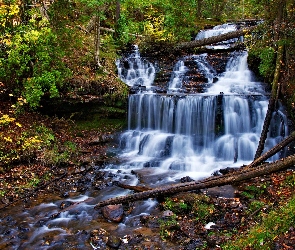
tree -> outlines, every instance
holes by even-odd
[[[59,90],[62,86],[65,80],[70,74],[69,70],[65,66],[62,60],[63,51],[59,49],[57,38],[50,27],[48,20],[42,18],[38,8],[32,9],[25,13],[26,9],[22,8],[18,1],[7,1],[7,5],[1,6],[0,15],[4,16],[3,23],[1,23],[3,34],[2,44],[0,54],[0,81],[4,82],[11,93],[17,97],[23,97],[31,108],[35,109],[39,106],[41,98],[47,95],[51,97],[59,97]],[[24,24],[21,18],[24,18]]]
[[[93,0],[89,1],[85,0],[80,0],[80,1],[86,8],[88,12],[88,14],[92,19],[94,23],[93,29],[94,31],[94,60],[98,69],[102,67],[100,60],[100,56],[101,36],[101,23],[102,21],[107,19],[107,14],[108,16],[107,10],[108,12],[115,3],[115,7],[119,6],[119,1],[111,0]],[[115,14],[116,16],[117,14],[117,10]]]

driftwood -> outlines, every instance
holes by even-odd
[[[267,159],[279,152],[281,149],[285,147],[290,143],[295,140],[295,132],[292,133],[287,137],[271,149],[263,155],[255,159],[252,163],[247,166],[248,168],[252,168],[258,165],[263,162]]]
[[[237,183],[238,182],[247,180],[252,178],[279,171],[294,166],[295,162],[295,154],[286,158],[270,163],[261,165],[254,168],[242,168],[232,173],[220,176],[211,177],[202,181],[196,181],[160,187],[150,190],[142,192],[114,198],[109,199],[98,203],[94,208],[99,208],[108,205],[124,203],[139,200],[174,194],[175,193],[197,190],[219,186]]]
[[[253,26],[246,29],[242,29],[224,34],[207,38],[200,40],[196,40],[188,42],[181,43],[176,46],[177,49],[188,49],[192,48],[199,47],[206,45],[214,44],[219,42],[224,41],[242,36],[251,32],[257,27],[255,26]]]
[[[136,192],[141,192],[149,190],[151,190],[151,188],[143,186],[134,186],[125,184],[118,182],[114,182],[112,183],[119,187],[126,189],[132,190]]]

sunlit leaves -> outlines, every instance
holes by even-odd
[[[10,43],[5,52],[7,52],[0,59],[0,63],[2,66],[2,70],[0,70],[0,79],[8,84],[12,91],[15,91],[17,95],[23,95],[31,108],[38,108],[41,99],[47,91],[50,95],[50,97],[55,97],[59,96],[59,88],[61,87],[64,80],[70,73],[61,61],[63,54],[58,45],[57,41],[57,37],[48,26],[48,21],[41,19],[36,20],[32,17],[27,25],[23,25],[17,28],[15,35],[11,37]]]
[[[16,2],[18,1],[4,1],[4,3],[1,3],[0,6],[0,26],[2,26],[1,30],[5,30],[5,27],[10,26],[11,26],[15,23],[18,23],[19,21],[19,15],[20,11],[19,4]]]

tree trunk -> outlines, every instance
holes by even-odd
[[[247,168],[252,168],[258,165],[266,160],[277,153],[282,149],[288,145],[290,143],[295,140],[295,132],[294,132],[286,138],[271,149],[263,155],[254,160],[252,163],[247,166]]]
[[[295,154],[286,158],[269,164],[265,164],[254,168],[242,168],[232,173],[223,176],[211,177],[202,181],[197,181],[166,186],[157,188],[150,190],[138,193],[130,194],[130,195],[113,198],[100,202],[94,208],[99,208],[107,205],[124,203],[133,201],[162,196],[169,195],[176,193],[196,190],[231,184],[250,179],[256,177],[275,172],[294,166],[295,162]]]
[[[202,13],[203,0],[197,0],[197,14],[199,19],[201,19],[202,16],[201,12]]]
[[[117,0],[116,3],[116,17],[115,15],[116,19],[115,22],[117,23],[120,17],[121,8],[120,1],[121,0]]]
[[[279,83],[279,78],[281,66],[281,63],[283,55],[283,46],[279,46],[279,48],[277,52],[276,65],[274,77],[272,85],[272,90],[267,112],[265,119],[259,142],[255,155],[254,159],[256,159],[261,156],[262,152],[263,152],[265,143],[269,129],[270,121],[271,123],[272,114],[274,111],[277,103],[277,99],[278,97],[280,84]]]
[[[133,186],[125,184],[118,182],[114,182],[112,183],[119,187],[126,189],[133,190],[135,192],[141,192],[149,190],[151,190],[151,188],[143,186]]]
[[[208,45],[216,43],[223,41],[229,40],[230,39],[239,37],[251,32],[256,28],[256,26],[252,26],[252,27],[245,29],[243,29],[216,36],[211,37],[200,40],[196,40],[182,43],[176,46],[177,49],[187,49],[204,46],[204,45]]]
[[[102,67],[101,66],[100,61],[100,18],[101,17],[97,16],[95,21],[94,36],[94,49],[95,47],[94,56],[95,62],[98,68]]]

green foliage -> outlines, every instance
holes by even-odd
[[[271,77],[274,73],[275,63],[275,52],[273,48],[271,47],[266,47],[260,50],[259,57],[261,61],[258,68],[260,73],[263,77],[267,78]]]
[[[262,208],[265,204],[264,202],[256,200],[255,200],[251,202],[249,208],[248,208],[250,213],[256,212],[258,210]]]
[[[0,164],[5,171],[12,165],[17,162],[26,162],[39,161],[46,165],[58,165],[69,161],[73,156],[78,154],[78,152],[76,144],[70,141],[61,142],[57,140],[54,131],[42,124],[33,124],[28,128],[24,128],[23,125],[18,122],[16,118],[4,114],[0,119]]]
[[[184,214],[188,212],[191,208],[191,206],[183,201],[184,200],[180,200],[174,199],[174,200],[170,198],[166,198],[164,203],[162,205],[164,210],[170,210],[174,213],[179,214]]]
[[[200,194],[191,194],[187,195],[180,196],[182,197],[180,198],[167,198],[162,204],[163,209],[167,210],[171,210],[174,214],[182,215],[190,213],[194,214],[196,220],[200,221],[205,223],[208,218],[213,214],[215,209],[213,204],[210,202],[210,198],[208,196]]]
[[[122,46],[126,45],[124,44],[133,43],[136,37],[129,34],[132,33],[134,29],[132,26],[133,26],[132,21],[127,18],[125,13],[122,13],[119,18],[117,24],[117,28],[116,30],[117,34],[117,38],[118,44],[122,45]]]
[[[51,147],[43,149],[43,151],[41,157],[41,161],[45,163],[47,165],[61,165],[61,164],[69,162],[72,156],[72,155],[77,153],[76,147],[73,143],[73,146],[69,147],[70,146],[66,144],[61,147],[64,149],[62,149],[56,144],[54,144],[53,147]]]
[[[5,48],[0,55],[0,81],[5,82],[12,92],[13,92],[18,96],[24,96],[29,106],[34,109],[39,106],[41,98],[48,94],[51,98],[59,96],[59,92],[66,78],[70,76],[70,71],[67,69],[62,61],[63,52],[59,48],[56,36],[49,27],[49,23],[36,14],[33,14],[27,25],[19,25],[15,27],[13,31],[14,35],[10,35],[9,31],[6,33]]]
[[[295,173],[292,174],[287,176],[284,182],[284,186],[285,185],[289,187],[293,187],[291,188],[295,187]]]
[[[260,195],[266,192],[266,188],[267,188],[266,184],[262,184],[264,185],[258,186],[253,185],[247,186],[246,185],[245,190],[240,194],[246,198],[250,199],[259,198]]]
[[[177,219],[177,217],[174,213],[173,215],[161,218],[160,220],[159,218],[160,230],[160,236],[165,239],[165,238],[169,238],[171,234],[175,231],[179,229],[179,225],[176,219]]]
[[[13,118],[6,114],[3,114],[1,118],[0,116],[0,129],[2,125],[3,126],[7,126],[11,123],[15,121],[15,118]]]
[[[273,239],[274,239],[279,235],[285,233],[290,227],[294,225],[295,221],[295,212],[294,214],[295,206],[295,198],[293,197],[287,204],[283,206],[277,211],[272,211],[267,215],[263,219],[262,223],[250,229],[249,233],[241,236],[232,242],[223,245],[221,249],[249,249],[247,248],[256,249],[272,249],[275,247],[273,243]]]
[[[15,118],[10,118],[9,127],[5,129],[5,132],[0,132],[0,160],[3,165],[6,166],[16,161],[25,161],[30,159],[36,157],[37,152],[42,148],[43,144],[42,138],[33,130],[29,130],[23,131],[21,124],[17,122]],[[7,115],[3,115],[2,118],[6,116]],[[7,122],[8,118],[5,119]]]
[[[38,125],[33,128],[36,134],[38,134],[42,141],[45,146],[49,146],[53,143],[55,142],[55,136],[52,130],[48,128],[42,124],[40,125]]]
[[[204,222],[206,222],[209,217],[214,213],[214,209],[215,209],[213,204],[208,203],[205,201],[200,200],[196,201],[192,209],[196,217],[196,220]]]

